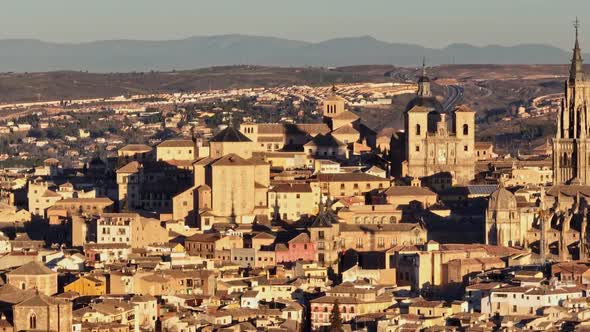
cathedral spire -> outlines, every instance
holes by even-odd
[[[581,54],[581,50],[579,46],[578,36],[579,32],[579,28],[580,24],[577,16],[574,22],[575,34],[575,45],[574,45],[572,61],[570,71],[570,81],[582,80],[584,79],[583,66],[583,60]]]

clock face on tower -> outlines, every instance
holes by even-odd
[[[446,151],[443,149],[439,149],[438,154],[438,162],[441,163],[446,163]]]

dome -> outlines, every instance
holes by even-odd
[[[516,209],[517,204],[516,202],[516,198],[514,194],[503,187],[501,187],[494,191],[491,195],[489,199],[488,205],[488,209],[493,210],[507,210]]]

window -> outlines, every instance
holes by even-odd
[[[417,152],[421,151],[420,150],[420,146],[418,145],[416,145],[415,150]]]
[[[464,124],[463,127],[463,135],[469,135],[469,128],[467,124]]]
[[[421,135],[421,128],[419,124],[417,124],[416,127],[416,135]]]
[[[37,329],[36,319],[36,315],[34,313],[31,313],[30,317],[29,315],[29,329],[33,330]]]
[[[464,151],[468,151],[468,147],[466,144],[464,147]]]

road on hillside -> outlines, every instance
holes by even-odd
[[[459,103],[463,98],[464,88],[460,86],[456,85],[450,85],[446,86],[448,92],[446,100],[444,101],[442,105],[443,107],[443,111],[449,111]]]

